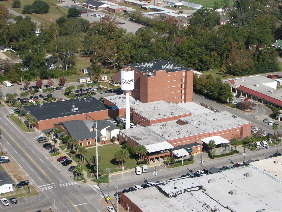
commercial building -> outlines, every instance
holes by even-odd
[[[135,71],[134,74],[134,90],[131,91],[131,96],[136,99],[144,103],[157,101],[162,100],[168,102],[178,103],[185,102],[191,102],[193,94],[193,71],[190,69],[176,64],[172,62],[165,60],[160,61],[148,62],[145,63],[131,64],[124,67],[125,68],[129,68]],[[120,80],[119,74],[116,74],[113,78],[113,80]]]
[[[133,148],[138,144],[145,145],[141,143],[144,135],[147,140],[153,140],[156,146],[159,142],[158,150],[154,152],[149,152],[147,160],[164,159],[168,154],[162,155],[169,149],[161,147],[163,142],[167,142],[173,146],[172,152],[179,156],[185,151],[179,152],[183,149],[191,154],[196,154],[202,151],[202,143],[211,140],[216,140],[216,143],[223,141],[224,143],[232,138],[245,138],[251,136],[251,123],[238,117],[235,117],[231,114],[225,111],[221,112],[214,112],[192,102],[178,104],[161,102],[147,103],[140,103],[139,105],[133,106],[137,109],[132,113],[136,113],[133,117],[133,121],[141,120],[141,123],[145,123],[144,127],[139,127],[120,131],[119,143],[126,143]],[[152,110],[157,105],[163,106],[157,110]],[[146,123],[144,118],[140,120],[140,117],[145,117],[149,120]],[[175,110],[176,106],[180,110]],[[175,114],[171,115],[172,111]],[[137,114],[139,110],[140,115]],[[168,121],[169,118],[172,121]],[[154,121],[158,123],[153,123]]]
[[[282,73],[273,73],[270,75],[265,74],[261,75],[256,75],[244,77],[240,77],[229,79],[224,80],[222,81],[227,82],[231,85],[232,89],[236,96],[241,96],[251,99],[249,100],[253,100],[261,102],[265,104],[270,104],[275,106],[276,107],[282,108],[282,103],[281,98],[282,94],[282,90],[277,88],[281,87],[281,82],[282,82],[280,78],[276,78],[273,76],[280,74]],[[274,77],[269,78],[266,76],[272,76]]]
[[[100,101],[96,99],[91,97],[76,99],[70,99],[70,100],[47,103],[37,105],[23,106],[22,110],[27,114],[31,115],[36,119],[35,126],[37,129],[42,130],[54,128],[54,124],[74,120],[101,120],[109,118],[108,110],[104,104]]]
[[[131,212],[150,212],[161,211],[165,212],[176,211],[182,212],[193,211],[222,211],[226,212],[235,211],[281,211],[281,205],[280,200],[282,197],[281,191],[282,187],[281,179],[282,173],[280,168],[281,164],[281,157],[251,163],[251,165],[223,171],[219,173],[212,174],[195,178],[180,178],[169,180],[165,183],[147,188],[125,193],[121,193],[120,202],[125,210]],[[264,171],[262,167],[268,168],[268,172]]]

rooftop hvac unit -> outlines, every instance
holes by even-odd
[[[228,192],[228,193],[232,195],[236,195],[237,194],[237,190],[232,190]]]
[[[252,173],[248,172],[249,173],[245,173],[246,178],[247,177],[251,177],[252,175]]]

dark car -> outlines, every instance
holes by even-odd
[[[18,201],[15,197],[12,197],[10,198],[9,199],[12,204],[17,204],[18,202]]]
[[[8,159],[0,159],[0,164],[5,163],[9,163],[11,161]]]
[[[128,193],[130,191],[126,189],[125,189],[121,191],[123,192],[121,193]]]
[[[52,147],[53,147],[51,143],[44,143],[43,146],[44,148],[50,150],[48,149],[52,149]]]
[[[20,181],[17,185],[18,188],[20,188],[26,185],[29,185],[29,180],[24,180],[26,181]]]
[[[68,168],[68,172],[69,171],[73,172],[75,170],[76,166],[71,166]]]
[[[127,190],[131,191],[135,191],[137,189],[133,187],[129,187],[129,189]]]
[[[37,138],[37,140],[39,143],[43,143],[47,141],[47,137],[42,136],[42,137]]]
[[[64,166],[67,166],[71,164],[72,162],[72,160],[68,159],[64,160],[61,164]]]

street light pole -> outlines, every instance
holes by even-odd
[[[117,193],[116,192],[117,196],[117,201],[116,206],[117,212],[119,211],[118,207],[119,201],[118,189],[118,185],[116,185]]]
[[[98,145],[97,130],[97,120],[96,122],[96,127],[95,125],[96,130],[95,128],[96,136],[96,175],[97,179],[99,179],[99,175],[98,170],[99,166],[98,165]]]

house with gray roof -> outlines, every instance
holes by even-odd
[[[88,146],[95,145],[96,141],[96,121],[86,120],[85,121],[81,120],[71,120],[73,121],[68,121],[61,123],[55,124],[55,127],[59,128],[60,130],[71,137],[73,137],[78,141],[79,145],[84,146]],[[119,129],[112,121],[108,119],[109,120],[101,120],[97,121],[97,140],[100,145],[111,143],[113,137],[118,138],[119,134]]]

